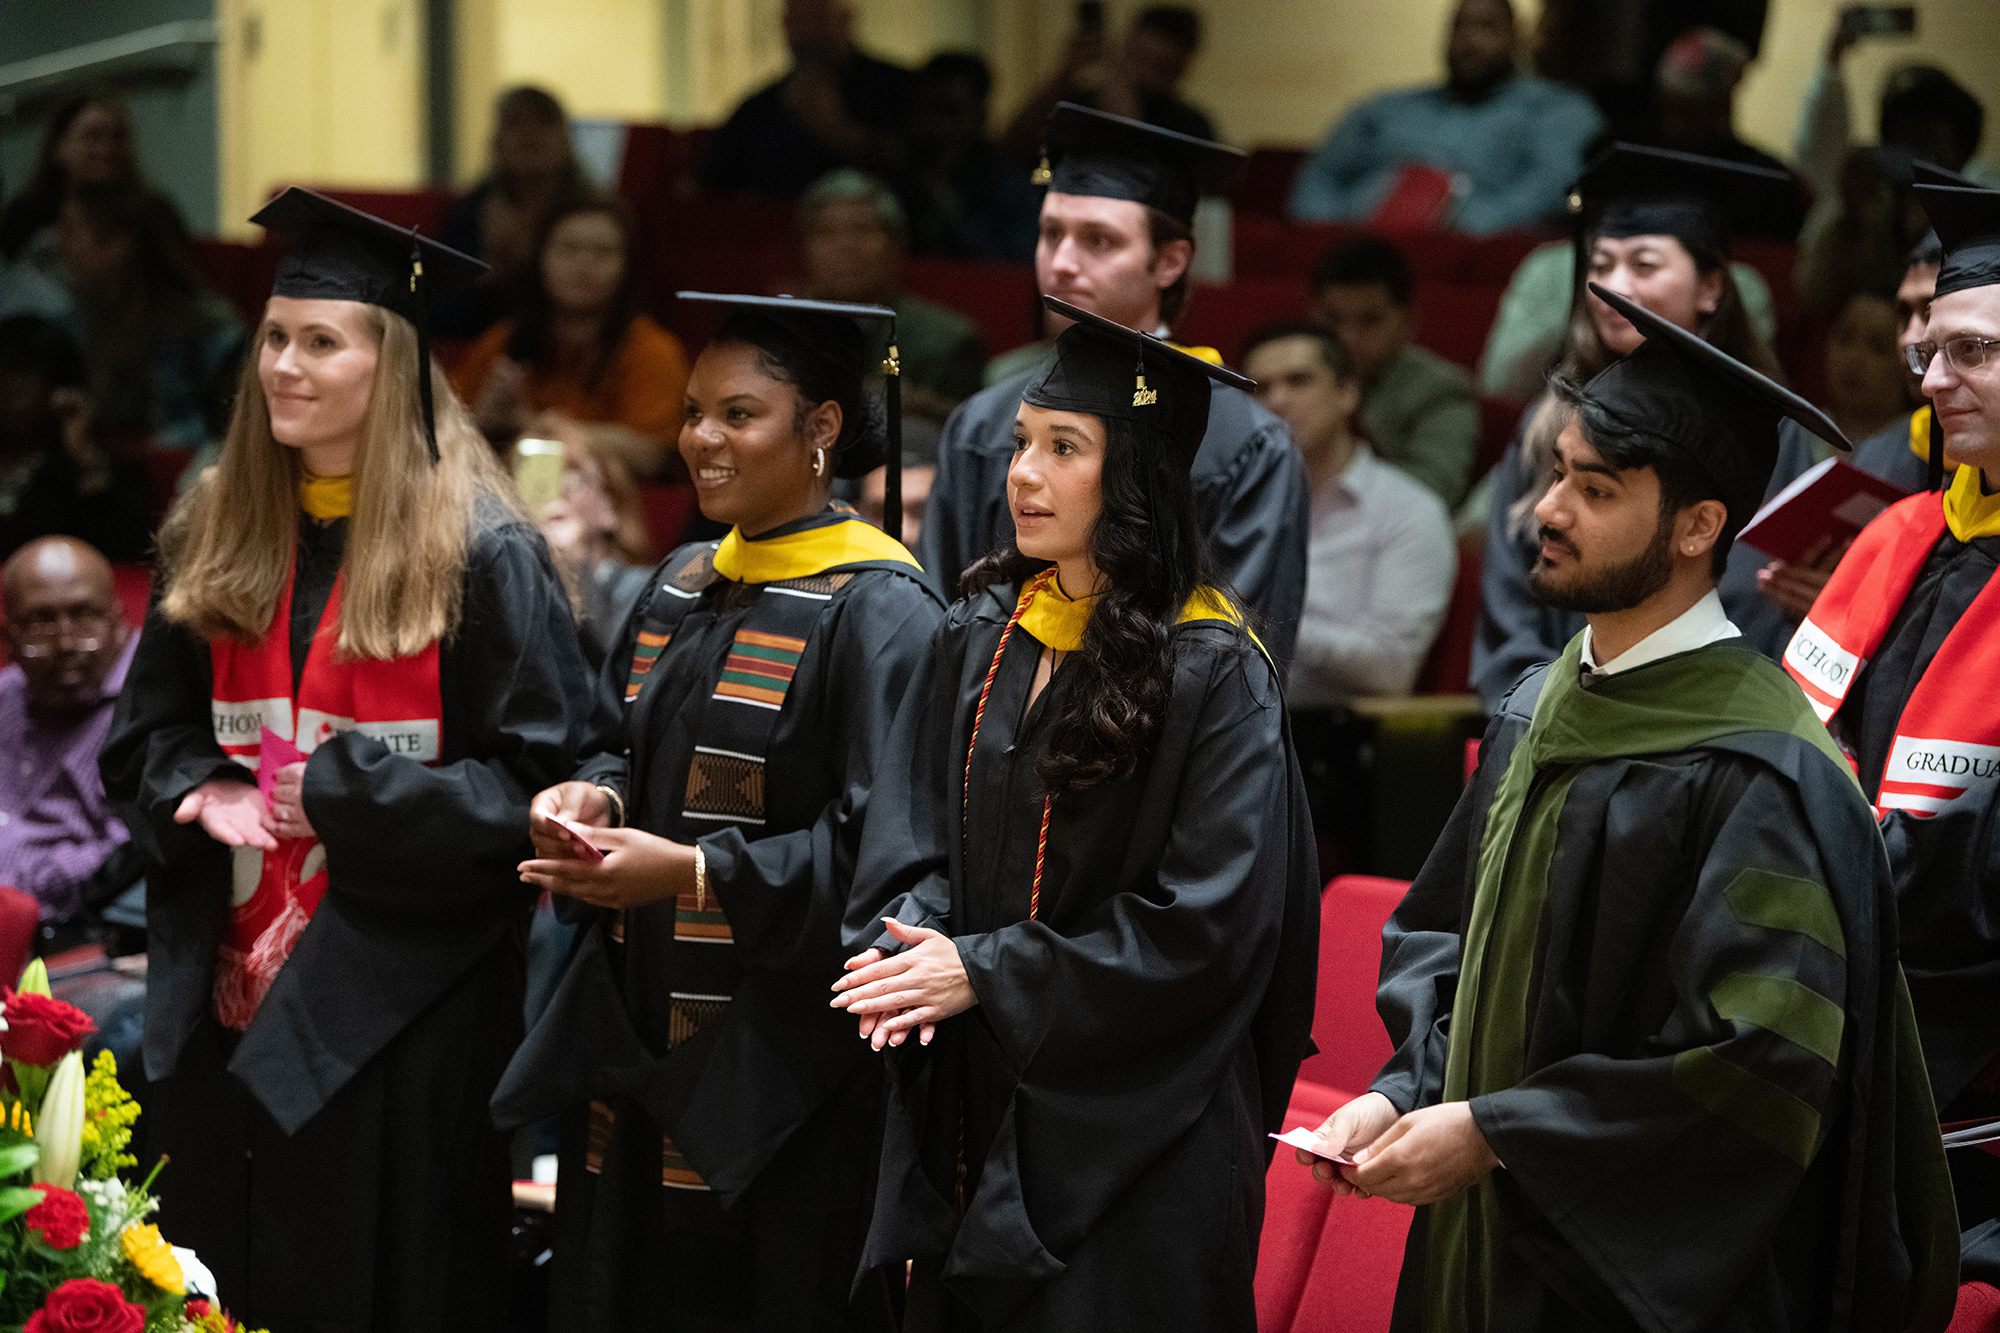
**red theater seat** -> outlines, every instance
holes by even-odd
[[[684,484],[646,484],[639,487],[640,501],[647,529],[652,558],[658,560],[680,543],[682,534],[698,509],[693,486]]]
[[[1481,576],[1484,547],[1476,542],[1461,542],[1453,590],[1444,621],[1419,673],[1413,692],[1417,694],[1470,694],[1471,647],[1477,634],[1481,605]]]
[[[1295,176],[1309,153],[1305,148],[1261,147],[1250,151],[1243,175],[1231,199],[1232,205],[1238,212],[1259,214],[1279,218],[1284,216]]]
[[[453,191],[442,189],[424,189],[401,191],[358,190],[307,184],[309,189],[349,206],[374,215],[399,227],[416,229],[429,236],[437,236],[444,216],[456,196]]]
[[[973,319],[989,354],[996,355],[1035,340],[1039,335],[1040,306],[1033,265],[1002,264],[938,258],[912,258],[903,266],[904,285],[913,293]]]
[[[1500,461],[1520,424],[1526,406],[1518,400],[1500,397],[1482,396],[1479,401],[1480,419],[1480,439],[1471,476],[1475,483]]]
[[[29,959],[34,935],[38,922],[38,904],[33,896],[13,888],[0,886],[0,983],[10,989],[15,986]]]
[[[1388,1326],[1412,1208],[1381,1199],[1337,1198],[1298,1163],[1291,1149],[1279,1144],[1267,1173],[1267,1196],[1255,1284],[1259,1333],[1382,1333]],[[1283,1128],[1315,1127],[1353,1095],[1301,1080],[1296,1086]]]
[[[1426,349],[1469,370],[1475,368],[1498,310],[1504,287],[1447,282],[1430,282],[1419,279],[1414,298],[1418,325],[1416,342]]]
[[[1946,1333],[2000,1333],[2000,1290],[1983,1282],[1968,1282],[1960,1286],[1956,1309]]]
[[[1262,326],[1279,320],[1304,318],[1306,311],[1306,285],[1301,278],[1241,277],[1226,285],[1195,286],[1184,315],[1175,323],[1175,338],[1183,344],[1216,348],[1230,365],[1240,365],[1245,340]]]
[[[1382,927],[1409,887],[1407,881],[1360,875],[1342,875],[1329,882],[1322,897],[1319,969],[1313,1036],[1320,1051],[1303,1062],[1299,1078],[1330,1087],[1366,1089],[1393,1051],[1375,1008],[1375,992],[1380,969]]]

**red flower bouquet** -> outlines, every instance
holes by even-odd
[[[41,1310],[35,1312],[26,1321],[24,1333],[143,1333],[146,1321],[146,1309],[127,1300],[118,1286],[94,1279],[80,1278],[67,1281],[50,1292]]]
[[[9,991],[6,996],[4,1008],[6,1031],[0,1034],[0,1055],[24,1065],[53,1066],[70,1052],[79,1050],[96,1029],[91,1019],[80,1009],[46,995]]]
[[[55,1250],[74,1249],[89,1234],[90,1222],[87,1208],[81,1197],[69,1190],[45,1184],[37,1184],[30,1187],[43,1192],[43,1201],[27,1209],[23,1217],[25,1228],[40,1232],[46,1245]]]

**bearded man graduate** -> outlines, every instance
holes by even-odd
[[[1036,182],[1049,186],[1040,213],[1035,273],[1040,291],[1128,328],[1164,336],[1186,300],[1194,248],[1192,220],[1200,195],[1223,193],[1246,159],[1235,149],[1064,102],[1052,112],[1045,131],[1045,160]],[[1192,472],[1198,518],[1221,573],[1257,618],[1260,639],[1280,666],[1292,657],[1305,592],[1309,494],[1305,473],[1283,423],[1238,388],[1218,384]],[[1017,407],[1044,360],[1036,354],[1010,375],[960,404],[946,421],[920,540],[919,558],[953,600],[959,595],[959,575],[973,562],[1010,543],[1016,533],[1006,497]],[[1213,365],[1222,363],[1214,349],[1188,349]],[[1065,317],[1049,314],[1051,338],[1069,323]]]
[[[1992,697],[2000,672],[2000,390],[2000,192],[1919,184],[1916,190],[1945,249],[1923,341],[1907,349],[1942,428],[1942,448],[1959,466],[1949,486],[1908,496],[1865,528],[1840,563],[1786,652],[1785,663],[1853,760],[1863,788],[1875,803],[1895,876],[1905,963],[1936,1099],[1948,1121],[2000,1114],[2000,923],[1991,906],[2000,876],[2000,711]],[[1951,1153],[1959,1211],[1967,1226],[2000,1216],[2000,1161],[1972,1148]]]
[[[1625,1329],[1672,1330],[1943,1329],[1954,1310],[1957,1246],[1948,1181],[1897,958],[1891,881],[1867,802],[1804,698],[1774,663],[1740,644],[1713,588],[1733,537],[1757,506],[1774,461],[1781,414],[1846,449],[1824,414],[1730,357],[1617,295],[1592,287],[1647,335],[1641,348],[1583,386],[1557,382],[1572,416],[1559,438],[1556,482],[1536,510],[1542,533],[1536,593],[1590,617],[1558,661],[1523,675],[1489,726],[1478,772],[1420,876],[1386,927],[1379,1008],[1398,1050],[1366,1093],[1320,1127],[1320,1153],[1353,1155],[1359,1165],[1313,1165],[1331,1184],[1418,1205],[1399,1286],[1394,1328],[1432,1330]]]

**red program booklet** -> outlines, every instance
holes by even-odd
[[[1448,220],[1454,201],[1454,180],[1450,173],[1422,164],[1406,164],[1399,171],[1390,189],[1368,220],[1369,227],[1385,230],[1429,231],[1442,228]]]
[[[1830,538],[1835,545],[1849,540],[1888,507],[1909,493],[1835,456],[1809,469],[1759,509],[1739,535],[1739,540],[1778,559],[1791,562],[1818,539]]]

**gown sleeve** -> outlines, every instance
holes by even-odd
[[[1849,1006],[1871,1006],[1878,942],[1872,895],[1830,892],[1836,870],[1824,864],[1797,788],[1764,767],[1727,759],[1691,770],[1632,764],[1594,766],[1567,798],[1607,831],[1596,849],[1604,876],[1647,873],[1629,864],[1633,850],[1654,845],[1644,820],[1715,830],[1697,864],[1656,866],[1654,876],[1691,876],[1678,921],[1564,924],[1596,933],[1590,967],[1661,973],[1674,996],[1669,1011],[1633,1024],[1650,1035],[1614,1055],[1595,1049],[1539,1064],[1515,1086],[1470,1100],[1471,1113],[1503,1167],[1494,1179],[1505,1199],[1514,1187],[1631,1312],[1645,1312],[1652,1328],[1706,1328],[1759,1265],[1827,1139],[1840,1134],[1856,1031],[1849,1031]],[[1702,1235],[1701,1257],[1659,1262],[1671,1236]],[[1670,908],[1675,894],[1663,885],[1640,898]],[[1585,781],[1603,788],[1586,798]]]
[[[462,623],[442,662],[440,684],[445,702],[444,762],[434,767],[391,753],[379,740],[353,731],[337,735],[315,751],[307,764],[303,805],[333,868],[327,891],[373,913],[437,917],[510,905],[524,891],[510,869],[528,854],[527,805],[533,794],[572,775],[586,726],[599,704],[562,588],[538,536],[523,526],[509,526],[479,537],[469,558]]]
[[[994,415],[994,395],[1006,396],[1000,385],[975,394],[952,410],[944,425],[939,439],[937,467],[919,538],[918,557],[933,585],[949,600],[957,598],[959,578],[966,567],[989,551],[995,536],[987,513],[993,504],[990,451],[982,446],[987,432],[998,428]]]
[[[1202,477],[1198,460],[1197,483],[1212,555],[1240,597],[1257,613],[1257,632],[1281,671],[1291,662],[1298,635],[1305,593],[1310,519],[1310,495],[1301,460],[1281,422],[1258,409],[1245,422],[1249,432],[1238,443],[1226,473],[1218,477]],[[1213,445],[1213,438],[1203,444],[1204,452]]]

